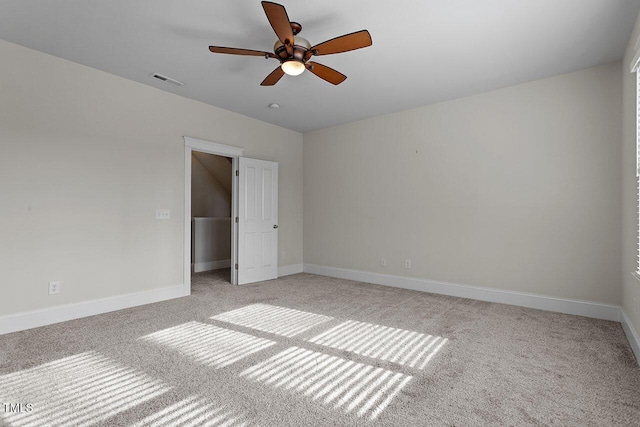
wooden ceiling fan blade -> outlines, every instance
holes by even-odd
[[[331,68],[315,62],[311,61],[306,64],[308,70],[317,76],[330,83],[337,85],[343,82],[348,77],[343,74]]]
[[[284,72],[280,66],[279,66],[272,72],[262,81],[261,86],[272,86],[276,84],[282,77],[285,73]]]
[[[216,46],[209,46],[209,50],[214,53],[231,54],[237,55],[260,56],[264,57],[277,58],[274,54],[269,52],[237,48],[222,47]]]
[[[360,31],[348,34],[331,39],[312,47],[308,52],[309,56],[314,55],[324,55],[340,53],[367,47],[372,45],[372,40],[368,30],[362,30]]]
[[[281,42],[285,45],[293,45],[294,39],[293,30],[292,30],[290,21],[287,13],[285,7],[279,4],[267,1],[262,1],[263,8],[271,26]]]

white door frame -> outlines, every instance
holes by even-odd
[[[243,155],[244,150],[243,148],[231,146],[184,136],[185,156],[185,178],[184,182],[185,194],[184,217],[184,258],[183,273],[184,295],[191,295],[191,286],[190,284],[191,274],[191,166],[192,152],[194,151],[228,157],[232,158],[232,184],[231,205],[232,209],[231,216],[231,284],[237,284],[237,272],[234,267],[237,262],[237,225],[234,218],[237,216],[238,200],[238,179],[235,173],[237,169],[238,158]]]

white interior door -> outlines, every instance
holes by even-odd
[[[278,163],[241,157],[238,163],[239,202],[238,206],[238,285],[277,278],[278,246]]]

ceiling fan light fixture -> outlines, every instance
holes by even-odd
[[[293,60],[287,60],[281,64],[282,70],[288,75],[295,76],[299,75],[303,73],[306,67],[301,61]]]

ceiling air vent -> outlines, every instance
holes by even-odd
[[[182,86],[185,84],[184,83],[175,79],[156,73],[155,73],[151,75],[152,77],[162,81],[165,82],[170,83],[177,86]]]

